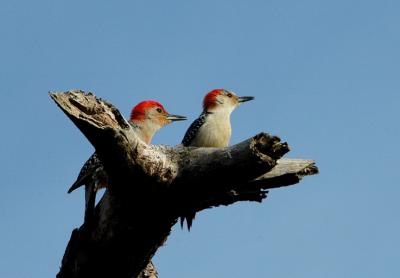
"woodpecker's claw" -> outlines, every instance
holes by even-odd
[[[241,103],[249,101],[254,99],[254,97],[250,96],[243,96],[238,98],[238,102]]]
[[[184,116],[176,115],[169,114],[165,117],[169,120],[174,121],[180,121],[188,119]]]

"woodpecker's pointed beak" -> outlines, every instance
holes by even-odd
[[[180,121],[188,119],[184,116],[176,115],[169,114],[166,116],[167,120],[174,121]]]
[[[249,101],[254,99],[254,97],[250,96],[243,96],[238,98],[238,103],[241,103]]]

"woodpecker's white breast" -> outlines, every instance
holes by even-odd
[[[224,147],[228,146],[231,136],[230,113],[220,113],[216,112],[207,115],[207,119],[201,127],[193,140],[189,146],[206,147]]]

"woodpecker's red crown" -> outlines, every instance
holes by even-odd
[[[164,114],[168,114],[162,104],[156,101],[152,100],[147,100],[139,103],[133,108],[131,112],[130,119],[132,121],[141,121],[145,119],[146,117],[146,111],[153,108],[158,109],[159,112]]]
[[[205,110],[210,109],[216,106],[217,104],[217,96],[227,91],[223,89],[215,89],[206,94],[206,95],[204,98],[203,103],[203,107]]]

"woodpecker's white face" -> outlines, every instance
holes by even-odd
[[[166,125],[171,123],[174,121],[186,120],[186,117],[182,116],[169,114],[163,106],[158,102],[150,100],[151,101],[144,101],[135,106],[132,111],[130,121],[137,126],[137,134],[145,143],[150,144],[151,140],[154,135],[158,130]]]
[[[218,110],[223,110],[225,109],[231,112],[239,105],[238,98],[239,98],[235,93],[230,91],[222,90],[216,97],[216,104],[215,109]]]
[[[145,110],[145,114],[144,125],[154,126],[155,130],[156,128],[157,130],[166,125],[172,123],[172,122],[167,116],[169,115],[167,111],[162,107],[158,106],[152,106],[154,107],[150,107]]]
[[[255,97],[241,97],[237,96],[234,92],[222,89],[217,89],[210,92],[205,96],[203,105],[205,111],[210,112],[216,112],[221,111],[221,112],[230,114],[234,109],[242,103],[251,100]]]

